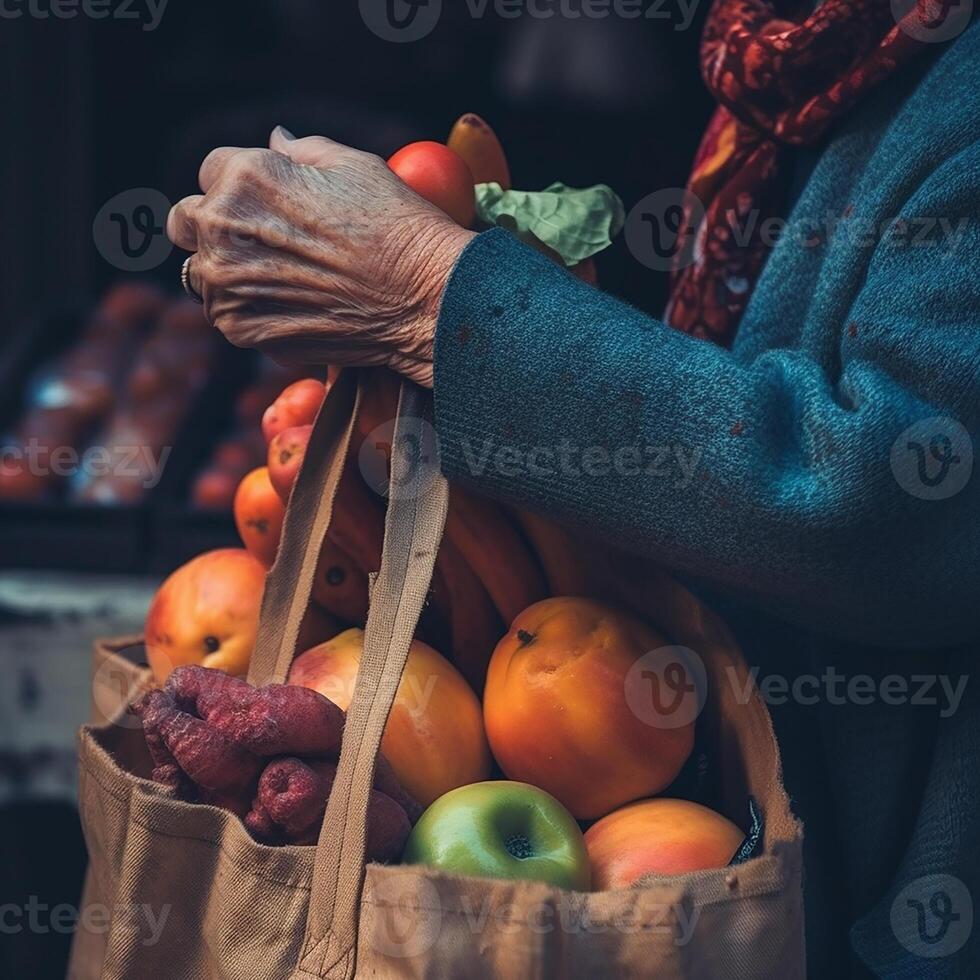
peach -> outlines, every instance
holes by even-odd
[[[247,474],[240,483],[234,498],[234,515],[237,529],[247,550],[257,558],[268,568],[275,562],[286,509],[270,481],[268,467],[259,467]]]
[[[412,643],[405,670],[382,738],[382,751],[403,787],[424,807],[453,788],[488,779],[491,763],[478,699],[457,670],[434,649],[417,640]],[[328,642],[307,651],[294,661],[288,682],[312,688],[346,710],[350,704],[363,649],[364,632],[351,628]]]
[[[667,647],[665,639],[632,614],[586,598],[553,598],[536,603],[518,616],[491,656],[484,695],[484,718],[492,752],[509,779],[536,784],[556,797],[579,819],[595,819],[630,801],[660,792],[676,777],[694,746],[694,719],[652,707],[640,715],[629,702],[627,688],[636,672],[630,669],[645,654]],[[685,664],[679,664],[681,681],[691,677]]]
[[[297,426],[312,425],[324,400],[327,389],[323,382],[310,378],[306,378],[295,382],[286,387],[266,410],[262,418],[262,430],[267,443],[271,443],[276,436],[285,430]]]
[[[285,429],[276,435],[270,443],[268,454],[268,468],[272,484],[284,503],[288,503],[290,493],[300,470],[312,430],[312,425],[303,425]]]
[[[169,576],[156,593],[149,608],[144,631],[148,661],[157,682],[162,684],[176,666],[198,664],[241,676],[247,672],[256,637],[266,569],[260,561],[244,549],[220,549],[202,554],[179,568]]]
[[[659,798],[638,801],[612,812],[594,824],[585,834],[585,842],[592,865],[594,887],[598,890],[629,888],[647,874],[671,875],[728,866],[745,837],[744,832],[727,818],[700,804],[682,799]]]
[[[384,529],[384,511],[378,499],[372,495],[355,465],[349,459],[338,488],[333,510],[330,533],[335,543],[363,574],[379,569]],[[271,482],[283,502],[288,503],[292,488],[302,466],[313,426],[307,425],[287,429],[277,435],[269,446],[268,465]],[[344,613],[337,613],[344,618],[348,618]]]
[[[368,576],[334,540],[331,533],[327,537],[322,546],[312,591],[313,602],[341,620],[362,626],[367,620],[369,597]]]

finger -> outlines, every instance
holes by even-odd
[[[184,198],[173,206],[168,216],[167,223],[167,233],[169,238],[177,247],[190,251],[198,251],[198,217],[197,212],[204,199],[202,195],[193,195]]]
[[[243,149],[239,147],[225,146],[213,149],[204,159],[199,170],[199,185],[203,193],[207,193],[221,174],[230,159]]]
[[[269,144],[271,149],[286,156],[295,163],[323,168],[333,164],[350,152],[350,148],[322,136],[311,136],[303,138],[294,138],[282,126],[278,126],[272,131]]]

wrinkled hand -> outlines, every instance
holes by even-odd
[[[203,194],[184,198],[170,211],[168,233],[175,244],[194,253],[189,268],[191,286],[203,299],[208,317],[234,345],[259,348],[282,363],[325,363],[350,366],[387,366],[421,384],[432,386],[432,348],[440,299],[453,264],[472,235],[408,188],[379,158],[320,137],[294,139],[277,126],[268,150],[222,147],[211,152],[200,167],[199,181]]]

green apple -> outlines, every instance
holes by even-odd
[[[562,888],[581,891],[589,890],[591,877],[590,864],[582,832],[572,815],[550,794],[530,784],[511,781],[487,781],[462,786],[439,797],[421,816],[410,835],[403,856],[404,863],[430,865],[451,873],[499,878],[540,880]]]

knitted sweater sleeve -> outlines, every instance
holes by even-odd
[[[972,473],[975,441],[980,433],[980,150],[980,144],[959,154],[914,193],[909,213],[944,215],[956,230],[955,240],[920,249],[884,241],[876,247],[863,285],[848,314],[825,340],[833,356],[818,359],[801,349],[768,349],[747,359],[683,334],[575,279],[501,230],[477,235],[458,261],[443,298],[435,349],[436,421],[445,473],[480,492],[540,512],[651,558],[676,572],[759,603],[805,626],[865,641],[909,645],[959,642],[975,635],[980,591],[980,475]]]

